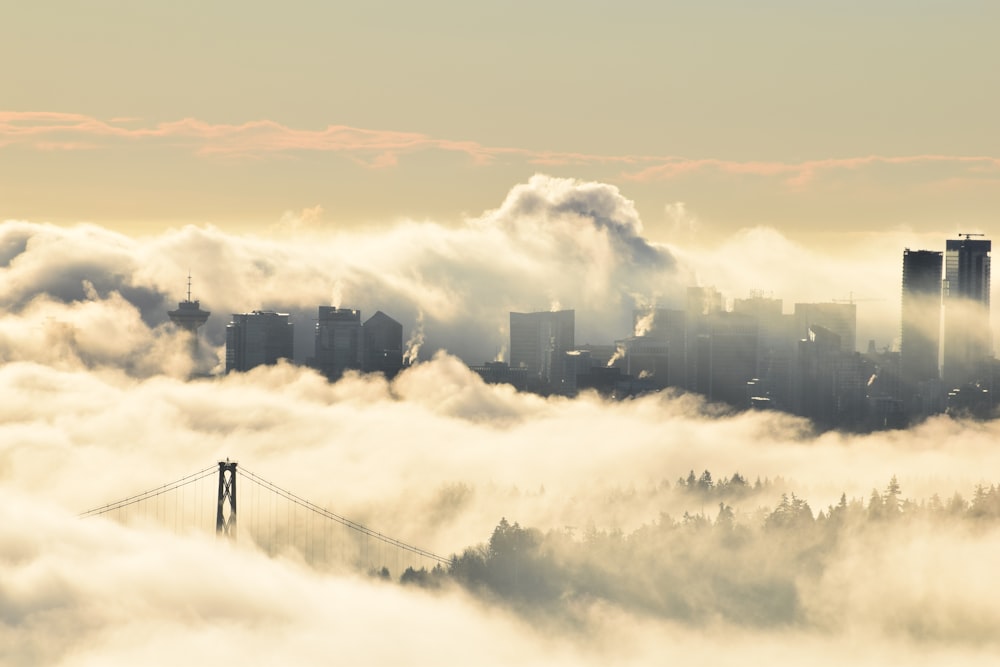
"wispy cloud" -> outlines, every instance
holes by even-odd
[[[709,158],[702,159],[666,158],[664,162],[622,176],[627,180],[641,182],[662,181],[697,172],[712,171],[729,174],[783,177],[788,185],[798,187],[810,183],[822,172],[856,170],[866,167],[880,165],[896,166],[942,164],[965,167],[970,172],[990,171],[1000,169],[1000,158],[989,156],[968,156],[921,154],[906,156],[886,156],[878,155],[810,160],[795,162],[767,161],[738,161]]]
[[[17,144],[40,150],[96,150],[119,142],[148,143],[187,148],[199,155],[250,158],[310,151],[340,154],[373,169],[397,166],[401,156],[431,150],[465,155],[476,165],[484,166],[506,158],[537,166],[619,166],[625,170],[618,175],[621,180],[635,182],[660,182],[700,173],[779,178],[788,187],[801,188],[815,181],[821,174],[857,170],[878,166],[906,166],[937,165],[960,169],[971,178],[1000,171],[1000,157],[938,154],[853,156],[791,161],[771,161],[634,154],[595,154],[485,145],[476,141],[436,137],[416,132],[329,125],[321,129],[299,129],[265,119],[236,124],[212,123],[194,117],[143,126],[141,119],[120,117],[104,120],[83,114],[39,111],[0,111],[0,148]]]

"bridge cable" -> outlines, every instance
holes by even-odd
[[[403,542],[374,530],[354,521],[325,509],[259,476],[243,467],[239,467],[236,472],[248,480],[295,504],[365,535],[375,538],[381,542],[443,564],[449,564],[451,559]]]
[[[127,507],[134,504],[144,501],[181,488],[217,473],[218,467],[212,466],[198,472],[190,474],[175,481],[117,501],[80,513],[77,517],[84,518],[96,516]]]

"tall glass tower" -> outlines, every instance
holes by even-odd
[[[978,234],[960,234],[963,238],[947,240],[945,258],[945,279],[943,287],[944,321],[944,348],[942,377],[947,387],[952,388],[985,379],[981,375],[987,361],[992,355],[992,338],[989,319],[990,303],[990,263],[991,241],[984,239],[972,239]]]
[[[928,380],[937,380],[939,376],[939,348],[941,315],[942,253],[938,251],[904,249],[903,257],[901,311],[900,371],[904,382],[911,385]]]

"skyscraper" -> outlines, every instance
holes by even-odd
[[[684,387],[685,383],[687,343],[687,315],[685,311],[660,308],[647,308],[633,310],[633,331],[635,337],[650,339],[666,347],[667,362],[666,369],[666,378],[659,379],[668,386]]]
[[[226,372],[246,371],[259,365],[274,364],[280,359],[284,358],[289,360],[293,359],[293,326],[289,319],[289,315],[270,311],[254,311],[250,313],[233,314],[231,323],[227,325],[226,336]]]
[[[389,377],[395,376],[401,369],[403,365],[402,352],[402,344],[403,328],[401,324],[381,311],[377,311],[373,316],[363,323],[364,370],[368,372],[380,372]]]
[[[330,379],[338,379],[346,369],[361,369],[363,362],[363,346],[361,312],[355,309],[319,306],[315,333],[315,352],[314,363],[317,369]]]
[[[781,299],[766,297],[759,292],[751,292],[750,298],[743,299],[739,298],[733,300],[733,312],[752,316],[757,322],[758,333],[757,362],[755,376],[758,381],[755,390],[758,398],[768,398],[774,405],[785,407],[791,404],[793,369],[798,340],[803,336],[795,334],[795,316],[783,313],[783,303]]]
[[[853,303],[844,303],[828,302],[826,303],[795,303],[794,308],[795,336],[800,339],[808,339],[812,337],[810,332],[814,326],[819,326],[839,336],[841,351],[852,353],[856,351],[856,338],[857,306]]]
[[[942,252],[937,251],[905,249],[903,255],[901,307],[900,371],[902,381],[910,388],[923,381],[938,379],[939,344],[940,332]]]
[[[510,366],[527,368],[529,377],[527,381],[558,391],[564,375],[564,354],[574,348],[575,311],[570,310],[562,311],[523,313],[510,312]]]
[[[757,361],[758,327],[756,319],[751,315],[729,312],[716,312],[706,316],[694,341],[692,358],[694,390],[704,395],[711,401],[723,401],[735,406],[749,406],[749,401],[747,382],[755,377]]]
[[[944,320],[944,347],[942,377],[947,387],[953,388],[985,379],[981,377],[984,365],[992,353],[992,339],[989,322],[990,298],[990,263],[991,241],[984,239],[972,239],[979,234],[959,234],[965,238],[947,240],[945,258],[945,278],[943,288]]]

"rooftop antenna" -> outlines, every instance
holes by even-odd
[[[192,281],[190,267],[189,269],[187,280],[187,301],[190,302],[191,300],[191,285]]]

